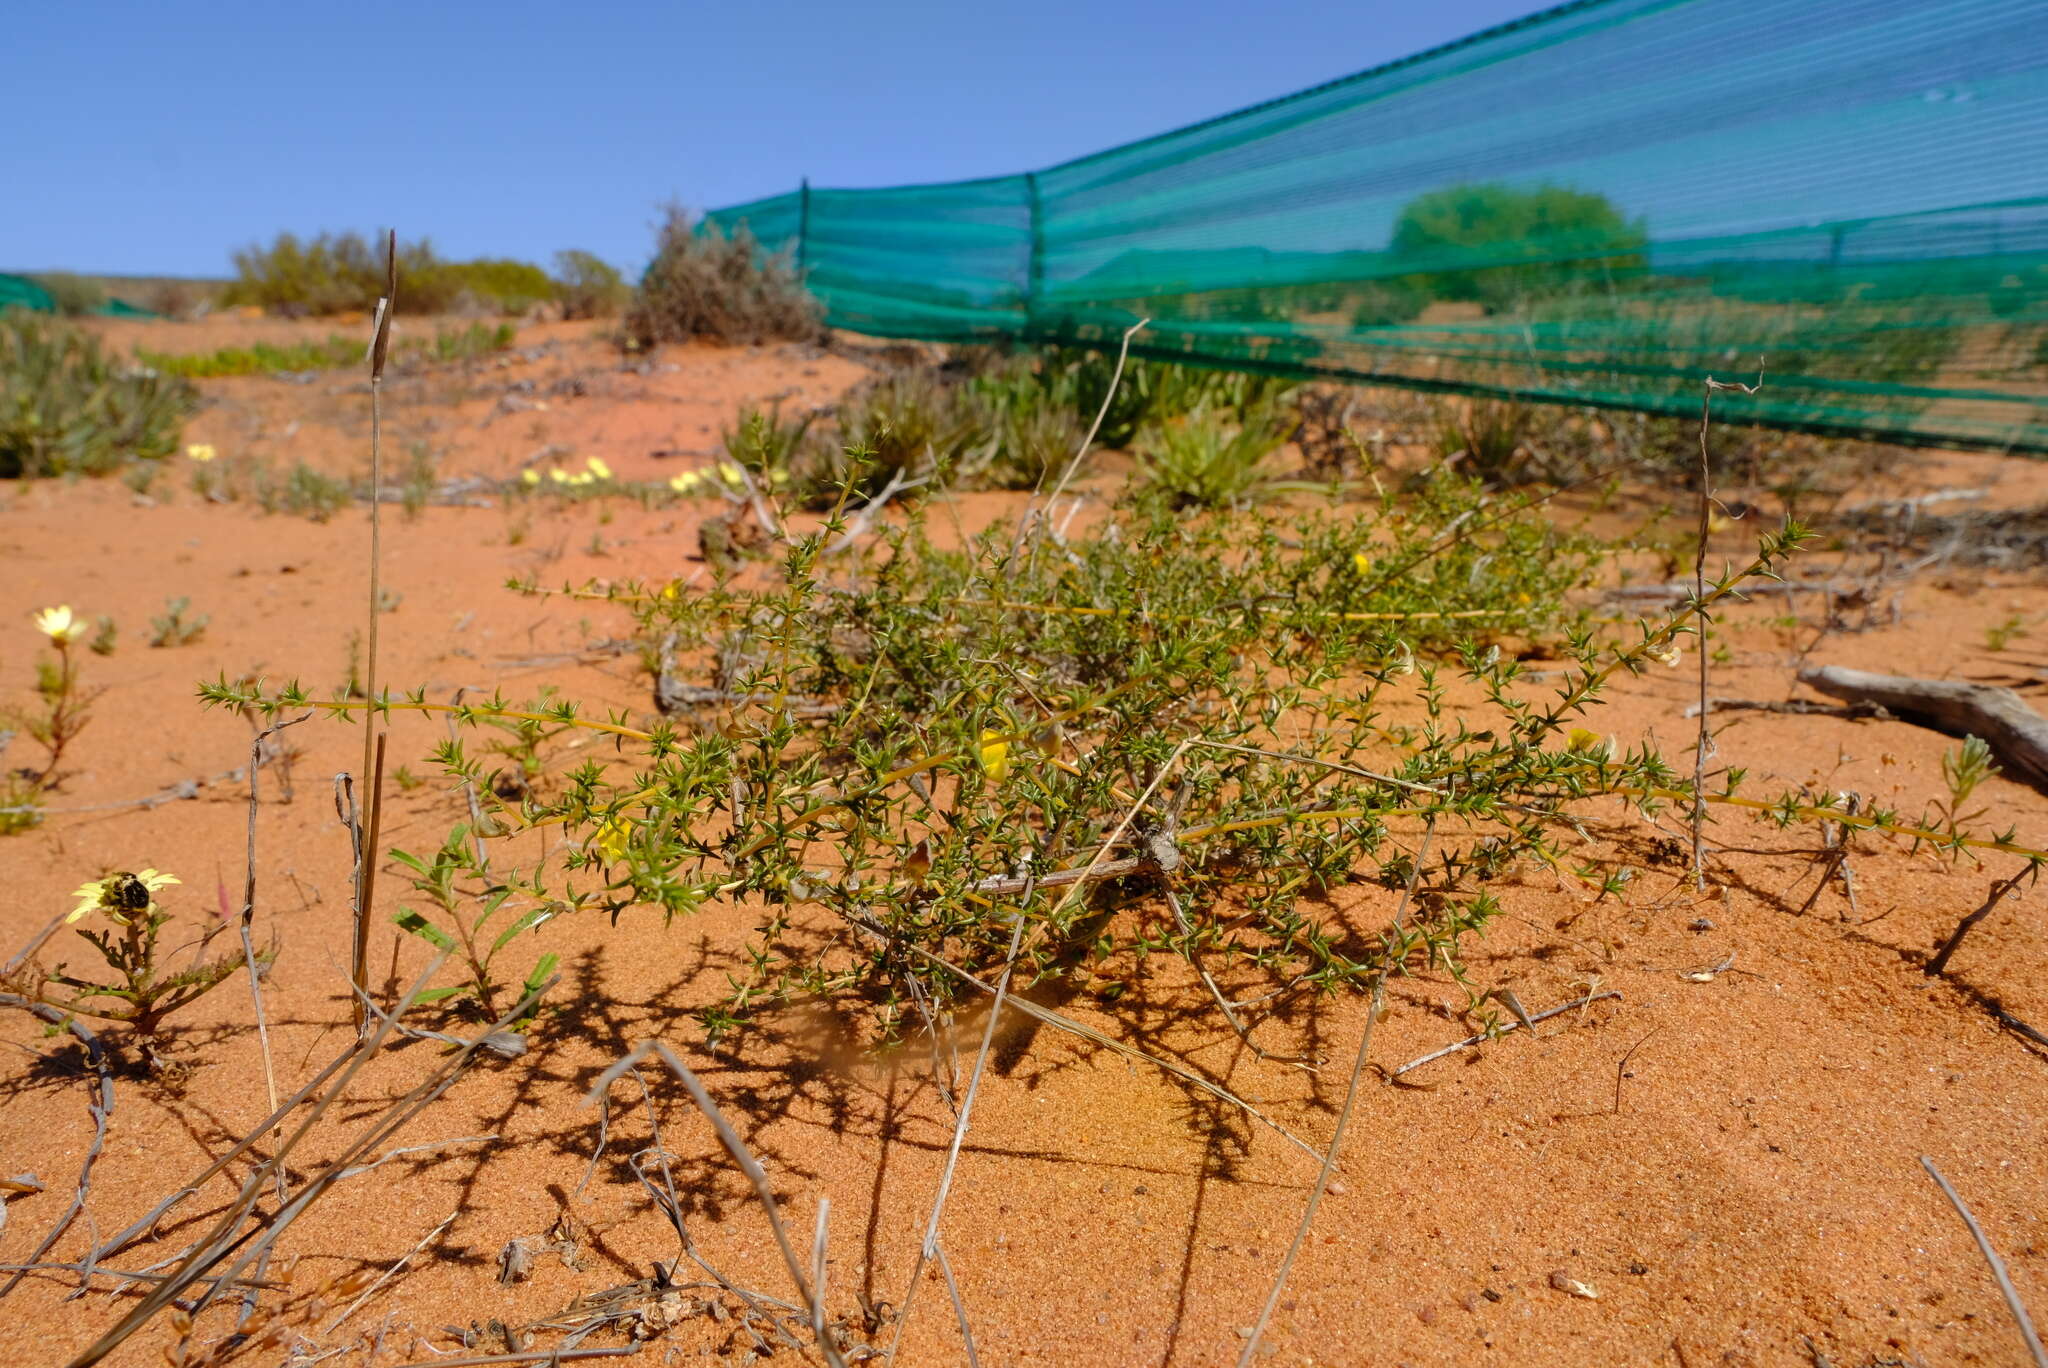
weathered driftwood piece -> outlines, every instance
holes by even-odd
[[[1986,742],[2007,774],[2048,791],[2048,720],[2035,712],[2017,692],[2007,688],[1956,681],[1919,679],[1860,671],[1837,666],[1804,668],[1798,676],[1800,682],[1824,694],[1851,702],[1875,704],[1906,720],[1955,735],[1974,735]]]

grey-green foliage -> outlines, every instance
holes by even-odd
[[[196,408],[197,394],[188,382],[118,361],[82,330],[22,313],[0,314],[0,477],[45,476],[74,472],[105,473],[132,459],[160,459],[177,451],[185,418]]]
[[[775,340],[817,341],[825,334],[820,312],[787,257],[763,255],[744,225],[728,237],[715,226],[693,227],[684,211],[673,208],[659,234],[656,253],[626,309],[621,334],[628,347],[639,348],[698,339],[733,344],[752,344]]]
[[[187,616],[191,606],[189,596],[175,596],[167,600],[165,614],[153,617],[150,645],[157,648],[176,647],[197,640],[204,632],[210,621],[210,614],[201,613],[194,616]]]

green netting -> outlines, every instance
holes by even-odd
[[[32,279],[16,275],[0,274],[0,313],[14,307],[34,312],[50,313],[55,311],[55,303],[49,292]]]
[[[1271,103],[1024,176],[872,190],[805,189],[706,216],[726,231],[745,223],[766,248],[794,253],[835,326],[877,335],[950,341],[1047,340],[1106,344],[1141,316],[1140,354],[1414,387],[1696,414],[1704,376],[1766,378],[1759,396],[1725,401],[1730,418],[1900,440],[2048,451],[2048,14],[2039,0],[1601,0],[1573,5]]]

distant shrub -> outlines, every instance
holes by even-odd
[[[382,246],[355,232],[319,235],[305,242],[292,233],[280,233],[269,246],[252,245],[232,255],[238,277],[222,291],[221,302],[228,306],[253,305],[284,316],[301,317],[371,310],[384,291],[386,279]],[[518,315],[555,297],[556,284],[539,266],[514,260],[486,258],[461,263],[439,257],[428,240],[398,243],[399,312],[414,314],[447,312],[463,308]]]
[[[99,281],[90,277],[63,272],[53,272],[33,277],[50,295],[58,314],[73,317],[90,315],[105,307],[108,298],[106,290]]]
[[[656,254],[635,292],[624,317],[623,340],[632,348],[698,339],[735,344],[752,344],[774,340],[818,340],[824,332],[818,305],[805,291],[786,255],[764,255],[744,225],[728,237],[713,224],[695,230],[682,210],[672,207],[659,235]]]
[[[1586,284],[1641,274],[1646,268],[1647,233],[1640,221],[1630,222],[1606,196],[1552,186],[1524,190],[1494,182],[1450,186],[1418,196],[1402,210],[1390,241],[1389,254],[1431,268],[1384,284],[1396,296],[1412,284],[1432,299],[1477,302],[1492,312],[1529,298],[1570,292]]]
[[[268,247],[253,245],[232,254],[238,277],[223,290],[222,301],[229,306],[257,306],[285,316],[308,316],[372,309],[384,290],[385,274],[369,241],[358,233],[321,234],[306,243],[290,232],[280,233]],[[418,266],[432,264],[432,250],[424,243],[400,246],[401,271],[410,276]]]
[[[159,459],[177,450],[183,421],[196,406],[196,394],[185,380],[119,364],[93,338],[77,329],[13,311],[0,316],[0,477],[43,476],[71,472],[104,473],[131,459]]]
[[[569,248],[556,254],[554,286],[556,299],[567,319],[605,318],[619,315],[631,298],[632,292],[617,269],[590,252]]]
[[[539,266],[518,260],[485,258],[466,262],[441,262],[409,279],[401,277],[401,302],[411,295],[438,301],[436,312],[456,310],[483,311],[506,315],[522,315],[556,297],[556,282]]]

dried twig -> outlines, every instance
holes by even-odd
[[[1993,911],[2017,886],[2022,879],[2036,872],[2036,867],[2030,863],[2003,880],[1995,880],[1991,885],[1986,899],[1978,909],[1962,918],[1947,940],[1929,961],[1923,972],[1928,976],[1937,976],[1943,973],[1949,960],[1959,947],[1970,930]]]
[[[454,1221],[460,1213],[459,1209],[447,1216],[410,1250],[402,1256],[367,1288],[326,1327],[326,1333],[331,1334],[380,1288]]]
[[[500,1355],[418,1360],[400,1368],[483,1368],[487,1365],[503,1365],[533,1363],[551,1364],[576,1360],[637,1355],[643,1347],[640,1343],[625,1346],[522,1351]]]
[[[1983,1230],[1954,1187],[1939,1170],[1931,1157],[1923,1155],[1919,1161],[1937,1184],[1968,1228],[1991,1271],[2005,1300],[2019,1327],[2024,1341],[2038,1368],[2048,1368],[2048,1355],[2005,1265]]]
[[[1664,1028],[1660,1026],[1654,1028],[1637,1041],[1617,1062],[1616,1071],[1613,1111],[1615,1115],[1621,1114],[1622,1092],[1622,1084],[1627,1075],[1626,1071],[1629,1063],[1644,1044]]]
[[[1828,704],[1805,699],[1759,700],[1717,697],[1710,700],[1709,707],[1716,712],[1755,711],[1779,714],[1821,716],[1852,720],[1892,720],[1894,715],[1880,705],[1870,703]],[[1691,704],[1681,714],[1688,719],[1701,716],[1699,704]]]
[[[277,1111],[278,1104],[275,1072],[267,1027],[267,1016],[251,933],[255,905],[257,880],[256,835],[259,800],[258,776],[267,739],[289,727],[308,721],[314,714],[309,711],[297,717],[278,722],[259,732],[252,742],[249,770],[245,894],[238,925],[262,1052],[267,1099],[272,1113]]]
[[[1698,720],[1691,820],[1692,878],[1696,887],[1704,881],[1705,770],[1712,741],[1710,730],[1711,699],[1709,692],[1709,626],[1705,570],[1711,527],[1711,510],[1714,504],[1709,441],[1712,396],[1716,390],[1734,390],[1752,396],[1761,388],[1763,378],[1761,369],[1755,386],[1706,378],[1700,429],[1699,512],[1694,582],[1694,606],[1698,660]]]
[[[1117,364],[1100,407],[1093,423],[1055,485],[1047,501],[1049,505],[1055,504],[1079,468],[1093,444],[1110,407],[1118,391],[1127,361],[1131,339],[1150,323],[1149,317],[1137,321],[1125,330],[1121,340]],[[1036,493],[1020,522],[1019,541],[1030,530],[1037,511]]]
[[[111,1063],[106,1050],[95,1033],[78,1020],[52,1006],[9,993],[0,993],[0,1006],[19,1007],[51,1023],[69,1030],[84,1046],[98,1080],[88,1103],[94,1122],[94,1135],[82,1162],[73,1197],[67,1209],[22,1263],[33,1266],[51,1249],[83,1208],[89,1195],[92,1170],[103,1149],[115,1099]],[[28,1268],[19,1268],[0,1290],[0,1298],[8,1295],[27,1276]],[[95,1250],[84,1261],[89,1266],[99,1253]]]
[[[601,1074],[585,1098],[586,1106],[600,1096],[609,1084],[650,1054],[660,1059],[683,1084],[702,1113],[711,1124],[723,1145],[753,1186],[765,1210],[775,1240],[812,1325],[823,1327],[823,1309],[788,1237],[764,1169],[688,1066],[660,1040],[641,1041],[632,1051]],[[844,1368],[844,1361],[829,1333],[819,1332],[817,1344],[831,1368]]]
[[[374,1031],[349,1051],[333,1083],[269,1158],[249,1175],[221,1217],[187,1250],[171,1277],[141,1299],[118,1324],[68,1362],[67,1368],[90,1368],[104,1359],[201,1278],[244,1246],[248,1247],[226,1271],[226,1280],[237,1280],[249,1266],[267,1257],[275,1242],[293,1222],[371,1152],[383,1148],[387,1140],[443,1094],[473,1058],[473,1048],[452,1053],[412,1089],[397,1099],[279,1209],[245,1224],[264,1185],[319,1122],[391,1036],[391,1018],[380,1015]],[[400,1000],[395,1015],[408,1010],[447,958],[438,954]],[[501,1029],[520,1017],[556,981],[552,979],[524,997],[493,1029]],[[266,1121],[249,1141],[266,1132],[273,1122]],[[216,1288],[198,1298],[202,1306],[215,1294]]]
[[[875,521],[894,497],[921,487],[929,482],[929,477],[906,479],[904,470],[900,468],[892,473],[888,481],[878,493],[864,503],[847,522],[839,538],[818,553],[822,556],[836,555],[853,549],[872,527]]]
[[[1492,1032],[1482,1032],[1412,1060],[1389,1075],[1390,1079],[1399,1077],[1426,1064],[1522,1028],[1521,1022],[1510,1022],[1502,1025]],[[1539,1022],[1600,1000],[1621,998],[1623,994],[1613,989],[1590,994],[1578,999],[1530,1016],[1530,1022]]]
[[[1333,1134],[1294,1237],[1277,1270],[1269,1295],[1238,1359],[1238,1368],[1248,1368],[1255,1358],[1261,1338],[1284,1291],[1286,1279],[1307,1238],[1316,1213],[1330,1182],[1369,1058],[1370,1046],[1377,1020],[1383,1011],[1385,967],[1373,979],[1366,1020],[1348,1084],[1333,1130]],[[1431,816],[1392,922],[1398,935],[1433,840],[1435,819]]]

